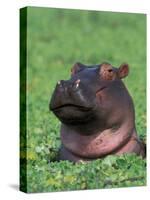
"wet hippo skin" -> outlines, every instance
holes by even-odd
[[[71,78],[68,80],[62,80],[58,82],[51,98],[49,106],[50,110],[56,115],[61,122],[61,141],[62,143],[59,155],[59,160],[68,160],[76,162],[81,161],[87,161],[103,157],[112,154],[135,153],[144,157],[145,155],[145,145],[140,141],[136,132],[135,121],[135,115],[133,101],[121,79],[127,76],[129,72],[128,64],[124,63],[118,68],[114,67],[108,63],[104,63],[97,65],[87,66],[77,62],[71,69]]]

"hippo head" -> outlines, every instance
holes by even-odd
[[[127,112],[132,112],[133,107],[131,99],[121,79],[127,76],[129,71],[128,64],[123,64],[118,68],[114,67],[108,63],[104,63],[97,65],[91,66],[87,66],[80,63],[76,63],[71,70],[71,78],[68,80],[62,80],[58,82],[52,96],[49,106],[50,110],[56,115],[63,124],[69,126],[73,129],[77,130],[83,134],[91,134],[99,130],[103,130],[110,127],[114,127],[114,129],[120,124]]]

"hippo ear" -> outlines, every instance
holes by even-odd
[[[129,65],[127,63],[123,63],[123,65],[122,63],[118,70],[118,75],[120,79],[121,79],[127,76],[129,72]]]
[[[79,72],[80,71],[81,71],[87,67],[81,63],[77,62],[78,63],[75,63],[71,69],[71,75],[73,75]]]

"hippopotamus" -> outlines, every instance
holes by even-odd
[[[85,65],[79,62],[76,62],[71,69],[71,76],[69,80],[62,80],[58,81],[55,88],[50,101],[49,106],[50,111],[52,111],[61,122],[60,134],[61,140],[61,146],[59,154],[59,160],[68,160],[74,162],[90,161],[95,159],[102,158],[108,155],[113,154],[117,155],[129,153],[134,153],[143,157],[145,156],[145,147],[143,143],[139,138],[136,130],[135,121],[135,113],[133,101],[129,93],[122,80],[124,78],[129,74],[129,65],[126,63],[121,64],[119,67],[115,67],[107,62],[95,65]]]

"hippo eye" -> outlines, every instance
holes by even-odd
[[[114,70],[110,69],[109,68],[108,72],[112,72]]]
[[[102,79],[107,80],[114,80],[116,77],[115,69],[113,69],[113,68],[110,64],[106,63],[103,63],[100,68],[100,72],[99,72]]]

